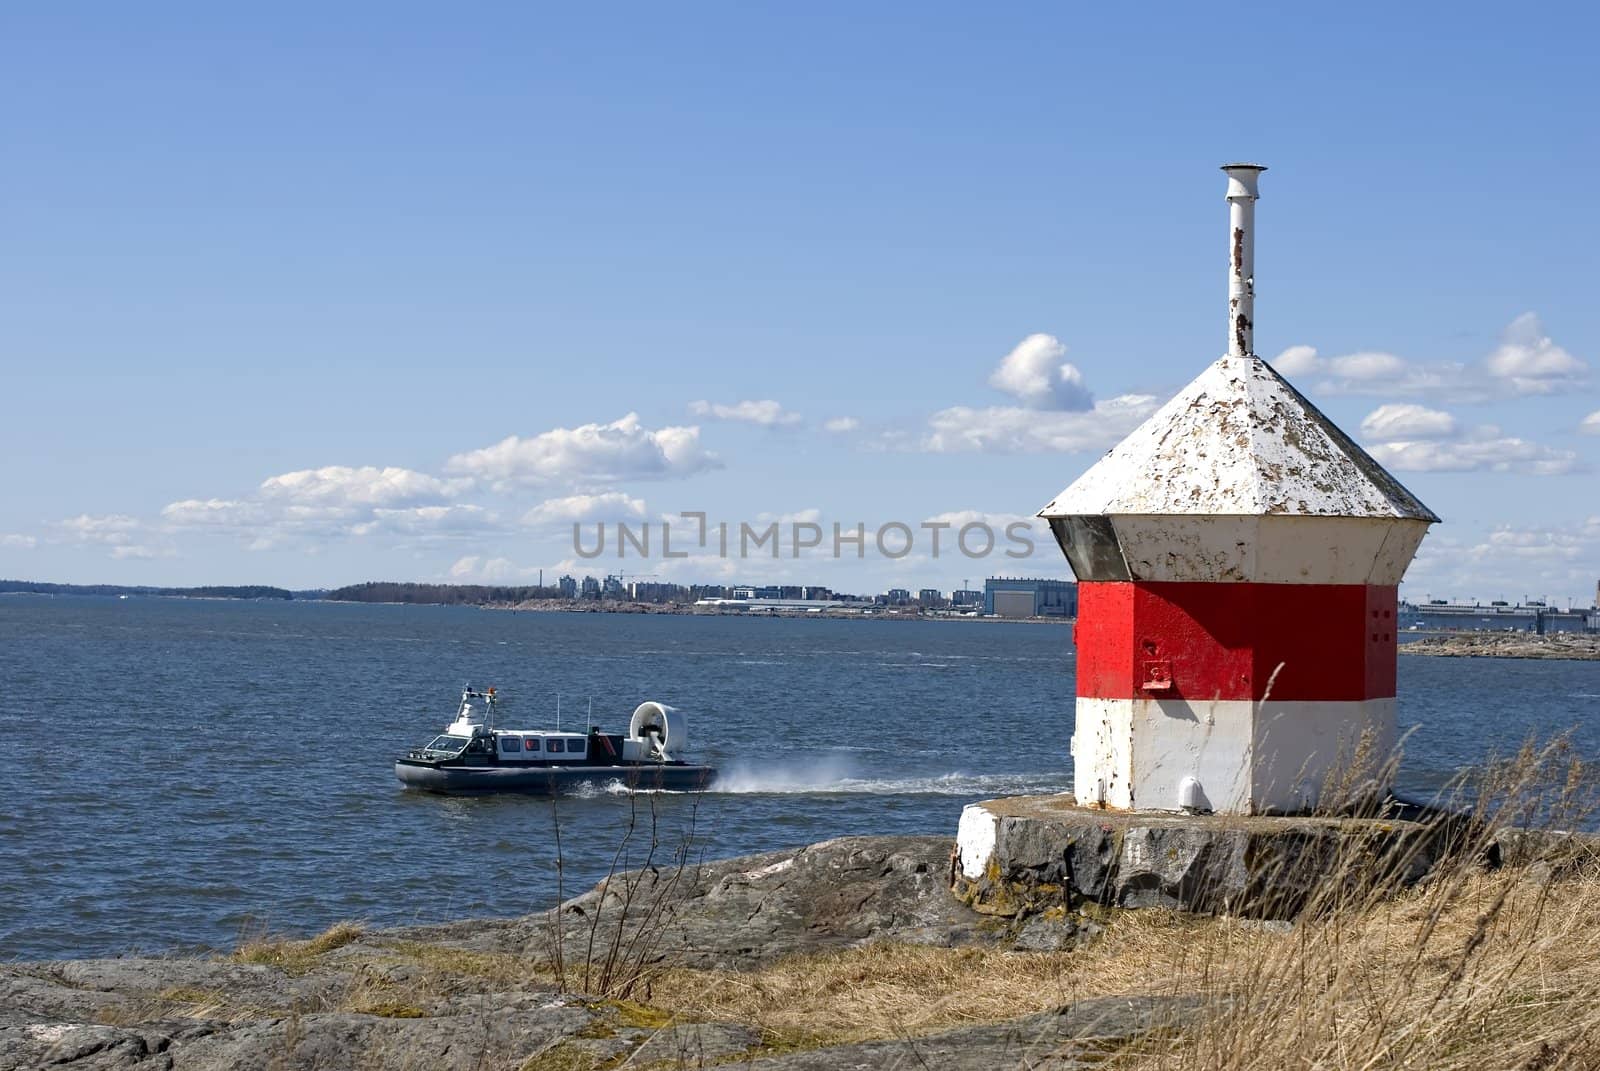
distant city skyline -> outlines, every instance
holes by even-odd
[[[840,590],[946,588],[1011,568],[1047,578],[1072,574],[1035,512],[1224,349],[1224,161],[1266,163],[1257,218],[1257,350],[1442,517],[1406,577],[1402,597],[1591,603],[1600,574],[1600,312],[1594,302],[1600,222],[1591,185],[1600,152],[1586,109],[1597,15],[1580,5],[1546,5],[1509,26],[1501,10],[1346,6],[1313,19],[1286,9],[1229,20],[1209,11],[917,8],[560,10],[486,4],[472,16],[353,3],[339,13],[294,3],[261,8],[12,9],[0,13],[0,134],[10,150],[0,193],[12,208],[0,278],[6,469],[0,505],[0,577],[72,583],[333,587],[366,579],[523,584],[573,571],[628,571],[676,582],[822,584]],[[662,523],[690,512],[750,525],[905,525],[920,537],[912,552],[730,558],[707,552],[590,563],[574,552],[573,525]],[[932,555],[922,526],[1025,525],[1035,550],[1022,560]]]

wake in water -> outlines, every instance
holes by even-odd
[[[1070,788],[1071,780],[1067,771],[1057,773],[970,774],[959,771],[906,777],[862,777],[845,759],[826,758],[804,763],[791,763],[760,767],[734,766],[720,774],[708,790],[713,793],[740,794],[817,794],[981,796],[1061,792]]]

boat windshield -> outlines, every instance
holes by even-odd
[[[430,742],[423,750],[431,752],[437,752],[449,755],[454,755],[460,753],[470,741],[467,737],[448,735],[440,735]]]

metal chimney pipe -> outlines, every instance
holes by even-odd
[[[1230,206],[1230,238],[1228,356],[1254,356],[1253,336],[1254,262],[1254,203],[1258,199],[1257,184],[1259,175],[1267,167],[1246,163],[1236,163],[1222,166],[1228,178],[1227,199]]]

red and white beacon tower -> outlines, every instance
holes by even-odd
[[[1072,739],[1077,803],[1123,809],[1178,809],[1250,814],[1302,812],[1325,802],[1329,786],[1363,795],[1387,788],[1375,780],[1395,745],[1397,587],[1435,515],[1259,357],[1253,347],[1253,219],[1260,165],[1225,165],[1230,209],[1228,351],[1042,510],[1079,581],[1076,724]]]

